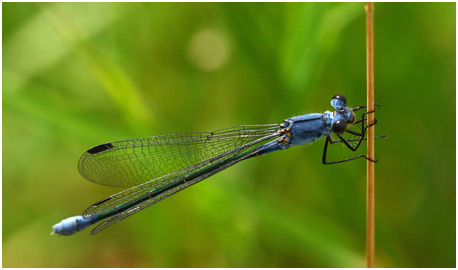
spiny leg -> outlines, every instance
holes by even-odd
[[[362,120],[356,122],[355,124],[359,123],[359,122],[363,121],[361,125],[361,132],[352,131],[347,129],[346,132],[360,137],[358,140],[358,142],[355,147],[354,147],[348,143],[349,142],[339,135],[338,135],[348,148],[349,147],[352,151],[356,151],[359,147],[363,139],[367,128],[365,127],[366,113],[363,113],[362,118]],[[332,143],[332,138],[331,141]]]
[[[357,136],[364,136],[365,132],[365,131],[360,133],[355,131],[350,130],[346,130],[346,132]],[[366,129],[376,124],[378,121],[375,117],[373,123],[365,127],[365,129]],[[363,120],[360,120],[355,123],[355,124],[360,122]]]
[[[322,159],[322,163],[325,164],[333,164],[346,162],[354,160],[360,158],[364,158],[370,161],[375,163],[379,161],[377,160],[373,160],[362,154],[352,158],[342,160],[334,161],[329,161],[329,162],[326,160],[328,148],[328,144],[332,144],[342,142],[340,141],[333,141],[331,137],[329,136],[327,136],[324,148]],[[379,137],[377,138],[381,138],[383,137]]]
[[[362,119],[358,121],[357,121],[353,124],[357,124],[362,123],[361,126],[361,132],[358,132],[350,130],[346,130],[346,132],[357,136],[361,136],[356,146],[354,147],[349,144],[347,143],[349,142],[344,139],[343,138],[344,143],[353,151],[356,151],[359,147],[363,139],[366,132],[367,128],[372,126],[376,124],[378,122],[377,121],[374,117],[374,122],[367,126],[365,124],[367,120],[366,114],[367,115],[375,112],[375,110],[368,112],[364,112],[362,115]],[[359,110],[359,109],[367,107],[367,105],[363,105],[363,106],[356,107],[353,111]],[[379,107],[380,107],[380,104],[374,104]]]
[[[352,109],[353,113],[354,112],[358,110],[363,108],[367,108],[367,105],[361,105],[363,106],[359,106]],[[380,104],[374,104],[374,106],[378,106],[376,107],[380,108]]]
[[[354,123],[354,124],[358,124],[364,121],[364,120],[368,120],[367,119],[365,116],[369,114],[371,114],[375,112],[375,109],[374,111],[366,112],[365,111],[362,115],[362,119],[359,120]]]

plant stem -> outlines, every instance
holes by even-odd
[[[374,241],[375,231],[374,208],[374,204],[375,200],[374,195],[374,163],[368,160],[367,163],[367,188],[366,221],[366,249],[367,267],[370,268],[374,267],[374,256],[375,246]],[[366,36],[367,70],[367,111],[374,111],[374,55],[373,32],[373,15],[374,7],[373,3],[366,3]],[[375,156],[374,151],[374,126],[367,129],[367,157],[374,160]],[[372,123],[374,119],[374,113],[368,115],[367,123]]]

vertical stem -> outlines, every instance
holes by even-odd
[[[366,221],[366,245],[367,267],[370,268],[374,267],[374,253],[375,249],[374,238],[375,234],[374,207],[374,163],[368,160],[367,163],[367,188]],[[374,111],[374,55],[373,32],[373,13],[374,7],[373,3],[366,3],[366,35],[367,69],[367,111]],[[367,157],[374,160],[375,156],[374,151],[374,126],[367,129]],[[372,123],[374,119],[374,113],[368,115],[367,123]]]

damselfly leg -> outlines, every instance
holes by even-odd
[[[370,159],[365,155],[361,153],[354,153],[359,149],[362,142],[367,140],[365,137],[367,128],[371,127],[377,123],[377,118],[371,123],[367,123],[367,115],[375,112],[373,111],[365,112],[358,114],[357,111],[367,107],[366,105],[351,109],[355,117],[353,124],[348,126],[348,127],[344,134],[331,134],[327,136],[324,147],[322,159],[322,164],[332,164],[346,162],[360,158],[364,158],[375,163],[377,160]],[[343,148],[352,150],[353,155],[347,153],[349,151],[340,150]],[[383,138],[386,136],[381,136],[374,138],[377,139]],[[374,105],[380,107],[379,103]],[[341,157],[345,154],[345,158]]]

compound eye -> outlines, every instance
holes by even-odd
[[[339,120],[335,122],[332,127],[332,131],[338,135],[340,135],[344,133],[346,131],[347,127],[347,122],[344,120]]]
[[[337,99],[344,102],[345,105],[347,102],[346,97],[342,95],[338,95],[340,94],[336,95],[331,99]]]

